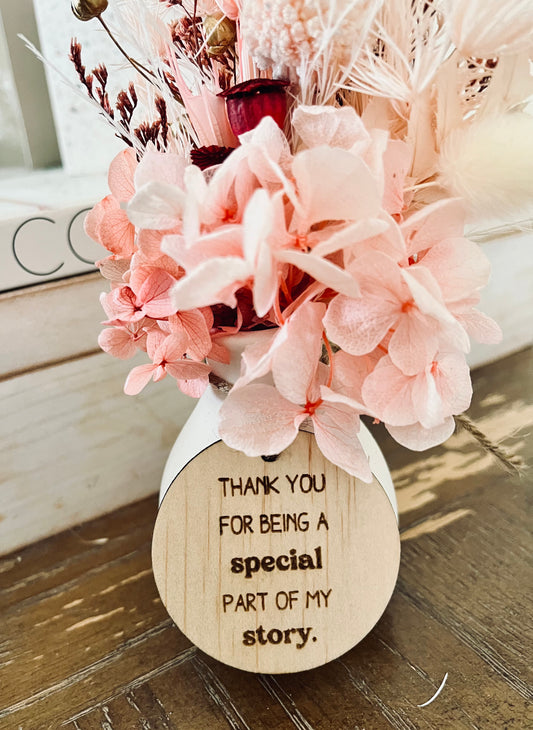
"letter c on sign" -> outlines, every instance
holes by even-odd
[[[67,234],[67,240],[69,248],[75,257],[81,261],[88,264],[94,265],[94,260],[88,259],[82,256],[75,248],[72,242],[72,230],[74,223],[79,216],[91,210],[91,208],[85,208],[76,213],[70,222],[68,227]]]
[[[30,218],[19,225],[13,236],[12,243],[12,250],[15,259],[21,268],[28,273],[37,276],[49,276],[60,270],[64,264],[64,262],[62,262],[54,268],[48,271],[42,272],[35,271],[26,266],[21,260],[16,249],[17,237],[22,228],[30,222],[40,220],[46,221],[54,225],[56,222],[50,218],[42,216]]]

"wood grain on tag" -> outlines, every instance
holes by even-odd
[[[398,573],[400,551],[398,528],[392,506],[377,480],[365,485],[327,461],[318,449],[312,434],[301,432],[296,440],[274,463],[247,457],[218,441],[198,455],[181,471],[165,496],[156,521],[152,550],[155,579],[164,604],[181,630],[204,652],[228,664],[247,671],[276,673],[294,672],[319,666],[345,653],[369,632],[383,612],[391,596]]]

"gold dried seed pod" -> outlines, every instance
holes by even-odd
[[[80,21],[87,21],[100,16],[105,11],[108,6],[108,0],[75,0],[71,5],[72,12]]]
[[[235,44],[236,36],[236,27],[235,22],[226,17],[206,16],[203,21],[203,24],[209,55],[219,55],[225,52],[227,48]]]

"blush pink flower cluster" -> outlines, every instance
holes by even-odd
[[[133,151],[122,152],[112,164],[109,177],[110,194],[87,216],[87,232],[110,252],[99,264],[112,289],[101,298],[108,319],[99,341],[104,350],[120,358],[129,358],[139,349],[147,353],[148,363],[134,367],[126,382],[125,393],[138,393],[149,381],[171,376],[183,392],[199,397],[208,384],[209,360],[227,360],[221,336],[247,330],[267,330],[263,340],[243,351],[240,376],[222,406],[218,431],[226,444],[251,456],[279,453],[293,441],[301,427],[312,427],[325,457],[362,480],[371,480],[370,467],[357,437],[362,413],[383,422],[396,440],[411,449],[425,449],[446,439],[454,429],[453,417],[468,408],[471,397],[470,374],[465,359],[471,336],[483,342],[498,341],[499,327],[476,309],[490,266],[478,247],[463,237],[463,212],[459,200],[443,198],[406,215],[410,202],[406,175],[412,163],[409,145],[378,129],[367,129],[352,107],[298,106],[292,116],[291,144],[270,116],[239,139],[240,144],[223,163],[204,172],[176,154],[148,148],[138,165]]]

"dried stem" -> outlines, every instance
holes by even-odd
[[[148,69],[134,59],[130,57],[114,37],[110,29],[100,15],[98,19],[109,36],[115,45],[121,53],[141,76],[143,76],[149,83],[154,84],[154,74]]]
[[[506,449],[490,440],[476,425],[470,418],[463,414],[454,417],[457,425],[459,425],[469,433],[479,443],[483,450],[493,455],[510,474],[521,476],[526,467],[524,460],[519,455],[510,453]]]

